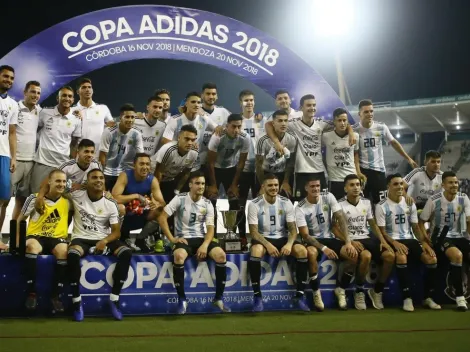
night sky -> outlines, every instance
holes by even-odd
[[[356,0],[355,25],[351,32],[340,43],[344,74],[354,104],[363,98],[370,98],[376,101],[386,101],[463,94],[470,93],[470,0]],[[87,75],[93,80],[95,91],[95,101],[107,103],[114,113],[126,101],[143,108],[147,97],[157,88],[166,87],[173,93],[173,106],[182,99],[186,91],[199,90],[204,81],[215,81],[219,87],[219,103],[233,110],[238,109],[237,95],[240,90],[246,88],[254,90],[257,98],[257,110],[273,110],[273,100],[265,93],[250,83],[225,71],[195,63],[169,60],[146,60],[121,63],[95,71]],[[308,8],[309,0],[230,0],[168,1],[153,1],[152,3],[195,8],[231,17],[256,27],[274,37],[294,51],[325,77],[336,91],[337,85],[333,47],[330,41],[319,38],[313,32],[313,23],[315,16]],[[6,1],[2,6],[2,33],[0,58],[25,40],[37,33],[64,20],[89,12],[110,7],[146,3],[135,1],[83,1],[63,2],[58,6],[46,1]],[[339,18],[330,25],[336,26]],[[48,99],[47,103],[53,104],[54,100]]]

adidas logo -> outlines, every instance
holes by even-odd
[[[347,211],[347,214],[350,215],[350,213],[351,212]]]
[[[332,145],[336,145],[335,142],[332,142]]]
[[[420,186],[424,186],[426,185],[422,182],[421,184],[420,182]]]
[[[60,221],[61,218],[59,213],[57,209],[53,209],[55,210],[46,218],[44,222],[47,223],[55,223],[59,221]]]

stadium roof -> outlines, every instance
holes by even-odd
[[[388,125],[389,129],[403,133],[410,132],[417,133],[441,131],[446,131],[449,133],[455,133],[470,130],[470,94],[456,96],[431,98],[389,102],[374,103],[374,115],[377,120],[383,122]],[[347,107],[354,119],[358,120],[358,105]]]

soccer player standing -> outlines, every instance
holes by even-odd
[[[322,143],[325,147],[326,151],[326,165],[328,173],[329,183],[329,191],[334,195],[336,199],[340,199],[344,197],[344,179],[347,175],[356,174],[361,178],[364,176],[360,173],[358,149],[359,151],[358,140],[358,134],[354,133],[356,143],[352,147],[349,143],[348,122],[348,115],[346,110],[341,108],[336,108],[333,113],[334,130],[322,133]]]
[[[31,179],[31,191],[35,193],[39,192],[43,180],[48,176],[50,172],[69,160],[76,158],[78,141],[81,137],[81,120],[74,115],[71,109],[74,99],[74,93],[71,87],[65,86],[60,89],[57,96],[58,104],[55,108],[45,108],[40,111],[38,125],[42,128],[39,136],[39,144],[36,157],[36,162],[33,168]]]
[[[399,283],[402,291],[403,305],[403,310],[410,312],[414,310],[413,302],[411,296],[411,279],[408,265],[409,261],[422,262],[426,265],[426,270],[424,281],[423,305],[432,309],[442,309],[439,305],[435,303],[432,297],[435,286],[435,282],[437,263],[436,255],[431,247],[429,238],[419,229],[417,211],[415,203],[408,207],[405,200],[404,182],[400,174],[392,174],[387,177],[387,181],[388,193],[386,198],[377,204],[375,213],[378,226],[383,236],[391,246],[395,249],[396,255],[396,270]],[[378,302],[379,295],[369,290],[369,295],[375,308],[378,309],[384,308]]]
[[[17,161],[16,169],[11,176],[11,195],[15,194],[15,205],[12,214],[12,219],[16,220],[20,214],[26,198],[31,194],[30,189],[31,176],[36,152],[36,146],[38,123],[39,120],[38,115],[41,109],[37,103],[40,97],[41,91],[40,83],[36,81],[30,81],[26,83],[24,91],[24,99],[18,102],[18,123],[16,127],[17,145],[17,153],[16,157]],[[4,204],[1,208],[0,221],[0,228],[2,228],[7,207],[9,202]]]
[[[259,138],[256,149],[256,176],[260,185],[264,182],[265,173],[273,173],[281,182],[281,186],[280,191],[284,191],[288,197],[292,197],[291,177],[293,173],[296,158],[297,144],[297,139],[294,134],[288,131],[288,116],[286,111],[279,110],[273,113],[273,118],[272,125],[274,128],[274,134],[283,147],[283,152],[282,156],[276,149],[275,144],[267,134]]]
[[[218,98],[217,89],[216,84],[212,83],[204,83],[202,87],[202,96],[201,94],[202,102],[201,111],[200,115],[204,116],[208,116],[215,124],[219,126],[223,126],[227,123],[227,119],[230,113],[225,107],[215,105]]]
[[[406,153],[401,145],[392,135],[388,127],[383,122],[374,121],[374,111],[372,102],[369,100],[362,100],[359,104],[359,112],[360,122],[353,126],[354,131],[358,133],[359,137],[359,155],[361,172],[367,179],[364,191],[364,196],[369,199],[375,204],[386,198],[386,193],[387,185],[385,171],[385,164],[383,154],[383,142],[390,143],[395,150],[414,168],[419,167],[407,153]]]
[[[102,138],[100,148],[100,155],[99,160],[103,167],[106,178],[106,189],[111,191],[119,175],[123,171],[132,168],[136,153],[143,153],[143,141],[141,132],[134,127],[136,115],[134,106],[130,104],[126,104],[120,108],[120,125],[105,129]]]
[[[470,201],[466,194],[458,192],[459,182],[455,172],[447,171],[442,174],[442,183],[443,191],[435,194],[428,199],[424,208],[420,216],[420,226],[422,231],[425,232],[424,225],[427,221],[431,223],[431,233],[436,229],[440,234],[446,225],[450,229],[444,239],[437,239],[434,244],[436,250],[442,251],[450,262],[450,279],[455,292],[457,308],[462,311],[467,311],[467,305],[463,290],[462,275],[462,262],[470,263],[470,241],[465,237],[465,233],[470,227]]]
[[[188,305],[184,287],[184,264],[187,256],[196,256],[198,260],[203,260],[209,257],[215,261],[216,290],[213,305],[223,312],[230,312],[230,308],[223,304],[223,296],[226,278],[226,254],[214,239],[214,209],[210,201],[203,197],[205,186],[205,177],[200,171],[196,171],[189,177],[189,192],[176,195],[160,214],[158,220],[164,234],[173,245],[173,278],[178,297],[178,314],[185,314]],[[168,224],[168,218],[174,215],[174,232],[171,234]]]
[[[238,210],[240,206],[238,201],[239,193],[239,180],[246,161],[251,142],[249,135],[241,131],[242,125],[242,116],[238,114],[231,114],[227,120],[226,132],[219,136],[215,134],[210,138],[207,162],[207,170],[210,182],[207,193],[208,197],[211,201],[215,210],[218,196],[218,189],[221,183],[223,185],[228,197],[230,210]],[[214,223],[215,229],[217,235],[217,213],[215,213]]]
[[[117,257],[117,263],[112,275],[113,281],[109,304],[113,317],[118,320],[122,320],[123,316],[119,304],[119,295],[127,278],[132,254],[131,249],[119,240],[120,236],[120,228],[117,202],[103,196],[105,180],[103,172],[99,169],[89,171],[87,175],[86,189],[74,191],[70,194],[74,208],[72,239],[67,256],[67,260],[69,272],[68,277],[71,287],[74,321],[82,321],[84,317],[83,305],[80,294],[80,283],[81,272],[80,259],[90,254],[97,255],[111,253]]]
[[[82,137],[93,141],[95,145],[96,158],[100,157],[99,156],[101,137],[105,127],[111,127],[115,125],[114,120],[108,107],[103,104],[98,104],[92,100],[94,91],[92,85],[92,81],[88,78],[82,78],[77,85],[77,93],[80,98],[76,106],[72,107],[72,111],[79,111],[81,116],[82,124]]]
[[[250,259],[248,263],[248,268],[254,293],[254,299],[253,312],[260,312],[264,310],[260,283],[261,279],[261,259],[266,253],[275,258],[292,255],[296,258],[296,282],[297,286],[294,301],[299,308],[304,311],[310,311],[305,301],[304,297],[307,275],[308,266],[307,259],[307,250],[303,245],[296,241],[297,233],[294,210],[293,206],[290,200],[279,195],[279,180],[274,174],[269,174],[264,177],[262,186],[263,194],[252,201],[248,207],[248,219],[250,234],[252,238],[250,252]]]

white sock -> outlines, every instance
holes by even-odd
[[[113,301],[119,301],[119,295],[116,295],[111,293],[110,296],[110,300]]]
[[[72,299],[72,302],[75,303],[81,302],[81,296],[77,297],[73,297]]]

